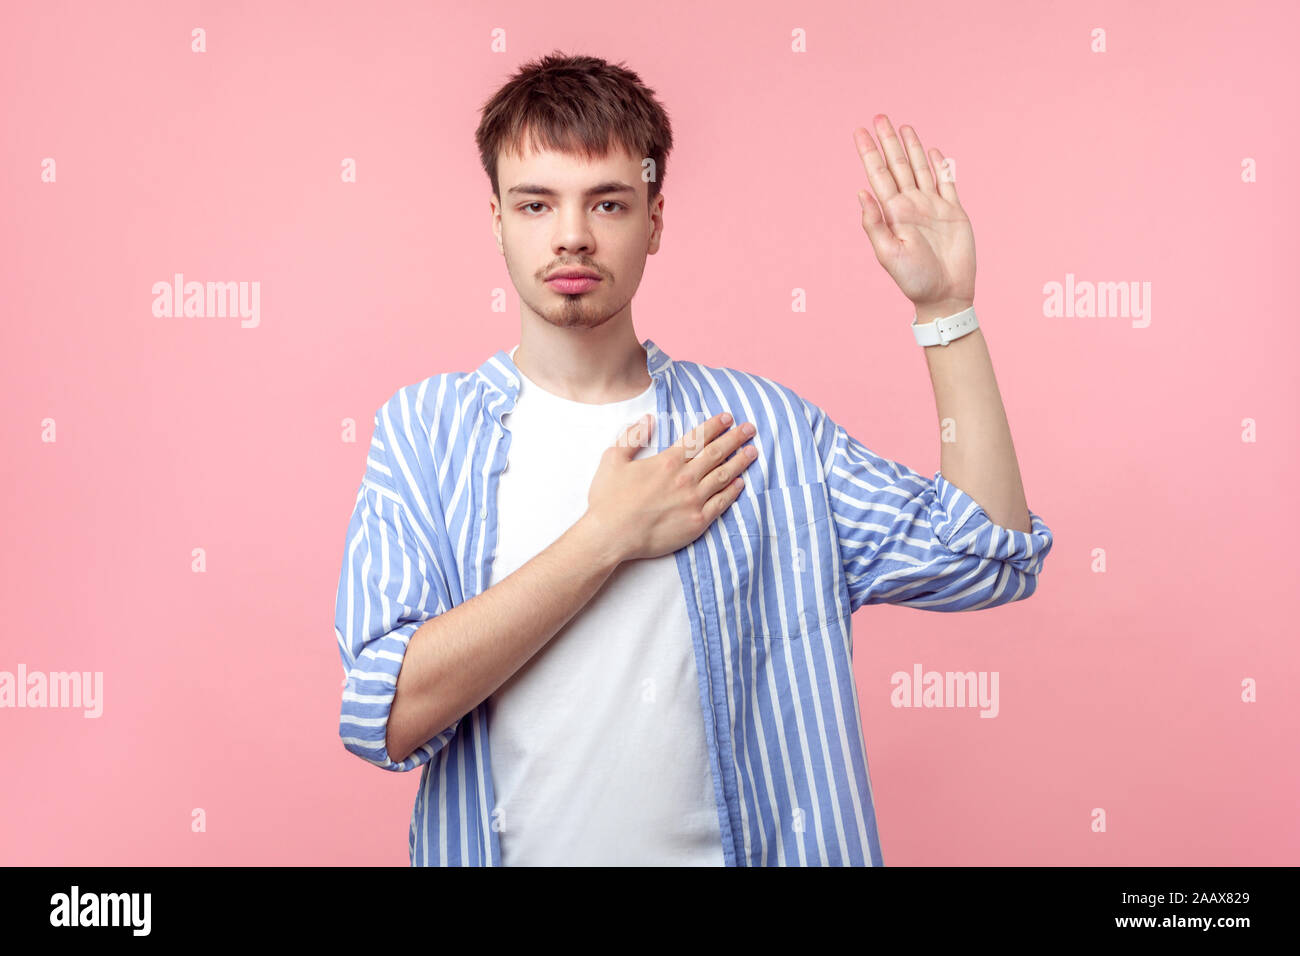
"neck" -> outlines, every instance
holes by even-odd
[[[575,402],[599,404],[621,401],[638,396],[651,385],[646,353],[629,321],[618,325],[608,322],[597,328],[558,328],[544,322],[538,324],[522,323],[520,345],[514,354],[514,364],[527,378],[553,394]]]

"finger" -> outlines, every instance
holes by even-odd
[[[669,447],[682,449],[686,461],[693,459],[710,442],[725,430],[730,423],[731,414],[724,412],[716,415],[685,433]],[[723,422],[724,417],[728,420]]]
[[[855,141],[872,189],[877,197],[884,201],[896,195],[899,191],[885,159],[876,147],[869,132],[860,126],[854,132]]]
[[[654,417],[652,413],[648,413],[633,423],[624,428],[617,438],[614,445],[618,452],[624,459],[631,460],[640,448],[644,447],[649,440],[653,429],[653,423]]]
[[[944,199],[960,205],[955,185],[955,175],[948,171],[956,167],[950,166],[946,169],[944,155],[936,148],[932,147],[930,153],[934,161],[935,168],[938,174],[938,192]]]
[[[715,494],[709,497],[703,505],[702,510],[707,520],[711,523],[736,501],[743,490],[744,484],[744,478],[738,476]]]
[[[929,165],[924,149],[918,136],[913,128],[909,126],[902,126],[900,131],[914,177],[919,189],[928,193],[936,193],[936,182]]]
[[[738,425],[717,437],[690,463],[688,470],[697,482],[710,482],[710,489],[723,484],[757,458],[755,445],[748,444],[754,436],[746,433],[743,425]],[[718,474],[719,470],[730,468],[725,475]]]
[[[885,115],[880,114],[875,117],[876,130],[888,163],[888,167],[894,178],[900,191],[917,187],[906,152],[888,119]]]

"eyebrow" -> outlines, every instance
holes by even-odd
[[[533,195],[554,198],[560,195],[558,191],[542,185],[529,183],[523,183],[510,187],[507,191],[507,195]],[[607,181],[592,187],[584,193],[584,197],[614,193],[629,193],[635,195],[637,191],[633,187],[620,181]]]

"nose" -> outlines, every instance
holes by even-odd
[[[557,256],[583,254],[591,255],[594,251],[594,237],[585,216],[581,210],[570,210],[556,216],[556,226],[552,244],[553,251]]]

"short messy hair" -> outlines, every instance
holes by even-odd
[[[548,149],[580,155],[589,160],[607,156],[614,143],[634,156],[653,160],[653,177],[647,181],[649,202],[659,194],[665,177],[667,156],[672,147],[672,132],[668,114],[639,76],[621,63],[615,65],[595,56],[569,55],[557,51],[525,64],[482,107],[482,117],[476,133],[476,143],[494,195],[501,197],[496,165],[501,151],[520,153],[525,130],[532,150]]]

